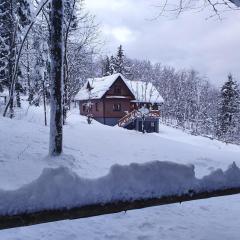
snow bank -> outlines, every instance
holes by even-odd
[[[226,171],[221,170],[223,169],[218,169],[214,171],[209,175],[202,178],[201,181],[201,187],[203,190],[206,189],[217,190],[215,189],[233,188],[240,187],[240,170],[237,166],[235,162],[233,162],[228,168]]]
[[[66,208],[79,207],[84,205],[117,201],[132,200],[155,197],[184,194],[189,192],[189,190],[200,191],[212,190],[229,187],[240,187],[240,170],[234,162],[225,172],[218,170],[200,180],[195,177],[194,166],[190,165],[185,165],[168,162],[162,162],[156,161],[151,163],[139,164],[134,163],[127,166],[116,165],[112,166],[108,175],[97,179],[88,179],[80,177],[69,169],[64,167],[44,169],[40,177],[31,183],[15,191],[8,191],[0,190],[0,215],[9,215],[27,212],[32,212],[49,209]]]

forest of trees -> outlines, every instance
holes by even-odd
[[[98,25],[92,15],[85,10],[83,0],[65,0],[63,24],[63,50],[63,122],[65,121],[75,95],[88,77],[110,75],[116,73],[121,73],[126,77],[132,80],[139,80],[153,83],[158,89],[165,101],[161,109],[161,119],[163,123],[172,125],[189,131],[193,134],[206,136],[219,139],[227,142],[240,143],[240,118],[239,87],[237,82],[231,74],[224,76],[220,80],[226,79],[221,89],[211,84],[209,80],[193,69],[185,70],[178,70],[160,63],[153,63],[148,60],[129,59],[120,45],[115,55],[103,57],[96,54],[97,50],[101,45]],[[0,92],[9,92],[8,108],[0,108],[3,114],[12,118],[14,117],[14,109],[21,107],[22,95],[32,106],[44,105],[45,122],[47,126],[46,106],[50,101],[50,89],[51,85],[50,76],[51,70],[50,66],[51,26],[51,6],[47,2],[39,13],[26,38],[26,31],[33,18],[33,12],[39,5],[38,0],[2,0],[0,6]]]
[[[119,46],[115,56],[108,56],[99,61],[101,69],[97,72],[104,76],[109,75],[117,72],[121,73],[128,78],[132,80],[138,80],[148,82],[152,82],[160,92],[164,99],[164,103],[161,108],[161,121],[166,124],[187,130],[192,134],[205,136],[222,140],[226,142],[240,143],[240,116],[239,87],[237,82],[231,74],[222,77],[224,78],[219,81],[226,80],[221,88],[215,86],[205,77],[193,69],[185,70],[177,70],[172,67],[166,66],[160,63],[152,63],[148,60],[140,60],[127,58],[124,53],[122,46]]]
[[[25,40],[23,46],[21,45],[26,34],[27,28],[32,20],[34,12],[40,4],[38,0],[3,0],[0,5],[0,14],[1,12],[0,24],[0,92],[13,90],[16,103],[10,102],[10,109],[6,114],[12,118],[14,115],[14,105],[21,108],[20,93],[28,96],[29,104],[38,106],[43,101],[49,102],[50,96],[50,27],[50,11],[51,6],[48,2],[37,17],[35,22]],[[95,50],[99,44],[98,36],[99,32],[93,16],[84,9],[84,0],[64,0],[65,8],[64,9],[63,35],[64,47],[63,45],[64,69],[64,108],[67,112],[70,106],[70,100],[78,90],[82,83],[91,73],[91,63],[92,55],[95,54]],[[18,65],[16,59],[20,54],[20,59]]]

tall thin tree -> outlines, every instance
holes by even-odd
[[[50,127],[50,135],[49,154],[52,156],[56,156],[62,154],[62,147],[63,123],[62,116],[63,118],[62,100],[63,78],[63,27],[63,0],[52,0],[52,4],[50,20],[51,32],[50,38],[51,58],[51,64],[50,62],[51,68],[50,74],[51,82],[51,104]]]

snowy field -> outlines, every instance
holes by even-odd
[[[123,165],[134,162],[141,163],[152,161],[169,161],[187,164],[194,164],[197,177],[201,177],[220,167],[226,169],[234,160],[240,167],[240,147],[201,137],[189,135],[179,130],[161,125],[159,134],[144,134],[115,127],[104,126],[96,122],[91,125],[87,124],[86,119],[78,115],[74,110],[68,118],[68,124],[64,130],[64,156],[60,159],[51,159],[47,158],[48,148],[48,135],[49,129],[43,125],[42,109],[36,109],[32,107],[19,113],[16,121],[0,117],[0,189],[12,190],[30,182],[38,177],[44,168],[64,166],[69,168],[82,177],[94,178],[106,175],[112,165],[117,163]],[[239,227],[240,221],[239,217],[240,211],[240,196],[235,196],[191,202],[182,204],[176,204],[151,208],[123,213],[71,221],[64,221],[22,228],[0,231],[0,240],[47,239],[51,240],[56,239],[130,239],[205,239],[229,239],[234,240],[239,238],[240,232]]]

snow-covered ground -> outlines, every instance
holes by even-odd
[[[0,189],[15,189],[36,179],[46,167],[54,167],[64,166],[69,168],[82,177],[94,178],[106,175],[112,165],[117,163],[123,165],[134,162],[141,163],[152,161],[170,161],[179,163],[194,164],[197,177],[201,177],[213,170],[220,167],[224,169],[234,161],[240,166],[240,147],[197,136],[192,136],[179,130],[161,125],[159,134],[144,134],[115,127],[104,126],[96,122],[88,126],[86,119],[78,115],[74,110],[68,119],[68,124],[64,129],[64,156],[60,159],[51,159],[47,157],[48,149],[48,135],[49,129],[43,125],[42,110],[31,107],[27,112],[23,110],[16,121],[0,117]],[[117,214],[71,221],[64,221],[23,228],[0,231],[0,240],[42,239],[155,239],[239,239],[240,232],[239,227],[240,222],[239,215],[240,211],[239,196],[232,196],[213,199],[157,207]]]

